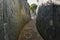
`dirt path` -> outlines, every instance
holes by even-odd
[[[21,34],[19,36],[18,40],[44,40],[42,38],[37,31],[35,23],[35,20],[32,20],[30,21],[26,24],[21,32]]]

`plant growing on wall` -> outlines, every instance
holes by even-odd
[[[35,9],[36,11],[37,5],[33,3],[32,5],[31,3],[30,9],[34,12]]]

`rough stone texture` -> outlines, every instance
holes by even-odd
[[[0,40],[17,40],[18,39],[19,33],[23,27],[22,26],[27,22],[30,20],[30,16],[29,7],[26,1],[24,0],[0,0]]]
[[[3,39],[4,37],[4,33],[3,22],[3,0],[0,0],[0,40],[5,40]]]
[[[38,10],[38,14],[36,19],[36,23],[37,29],[38,31],[45,40],[60,40],[60,20],[59,22],[60,18],[60,5],[51,4],[49,5],[44,5],[40,6]]]

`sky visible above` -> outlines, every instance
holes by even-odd
[[[28,0],[29,5],[34,4],[32,3],[38,4],[37,1],[38,0]]]
[[[38,4],[37,0],[28,0],[26,1],[30,4],[28,5],[34,4],[32,3]],[[44,3],[45,3],[49,0],[39,0],[39,4]]]

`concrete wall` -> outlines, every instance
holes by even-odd
[[[0,30],[1,35],[0,33],[1,37],[0,35],[0,40],[17,40],[17,39],[19,35],[19,33],[23,27],[24,24],[30,20],[30,16],[29,7],[26,1],[24,0],[0,0],[0,28],[1,32]],[[3,36],[3,34],[4,34],[4,35]]]

